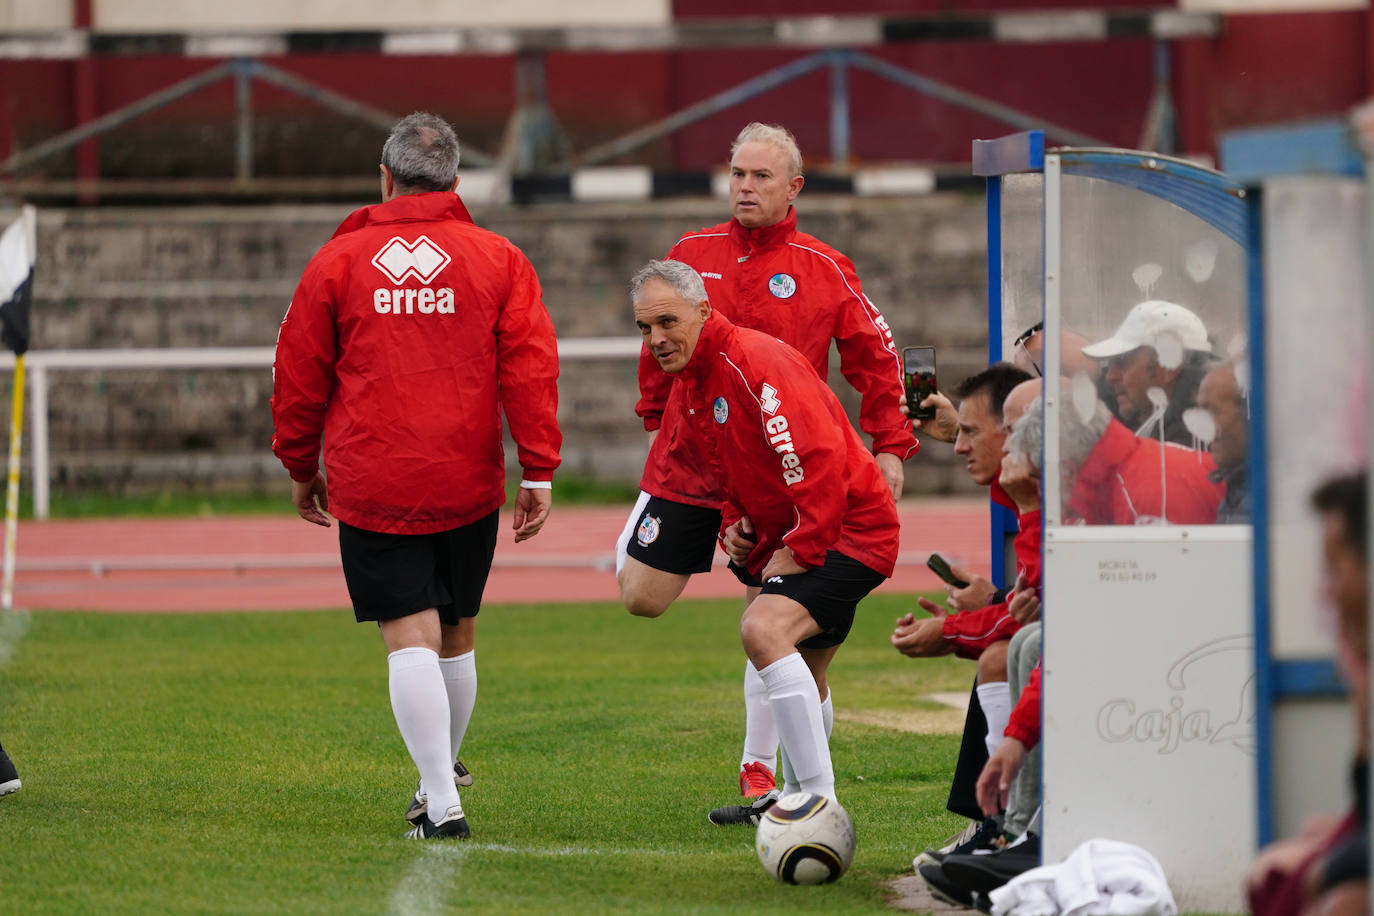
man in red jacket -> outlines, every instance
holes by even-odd
[[[747,655],[763,683],[785,754],[784,791],[802,791],[836,797],[822,697],[830,699],[825,671],[850,629],[858,601],[893,573],[900,538],[895,504],[876,461],[850,425],[838,400],[799,352],[764,333],[736,326],[711,307],[699,273],[681,261],[651,261],[631,282],[634,317],[649,350],[662,369],[676,378],[675,393],[685,408],[681,420],[704,445],[702,458],[723,492],[719,538],[739,578],[761,590],[744,611],[740,635]],[[776,796],[774,789],[753,805],[754,821]]]
[[[418,112],[398,122],[381,152],[382,203],[353,212],[308,265],[280,328],[274,367],[273,448],[292,478],[293,501],[304,520],[328,527],[327,509],[339,520],[342,566],[358,621],[377,621],[388,655],[391,702],[398,726],[420,774],[420,785],[406,815],[414,838],[469,836],[455,782],[466,774],[454,764],[475,703],[474,625],[496,544],[498,509],[505,502],[501,410],[509,422],[523,472],[513,523],[516,543],[537,535],[551,511],[551,476],[560,462],[561,435],[556,423],[558,361],[555,337],[535,272],[523,254],[506,239],[476,227],[456,194],[459,147],[451,126],[438,117]]]
[[[1113,417],[1086,378],[1079,376],[1072,384],[1072,396],[1062,398],[1059,410],[1062,491],[1065,495],[1064,514],[1066,521],[1100,525],[1214,524],[1223,495],[1222,486],[1209,478],[1216,468],[1211,456],[1171,442],[1137,436]]]
[[[796,348],[821,380],[827,378],[832,341],[839,351],[842,375],[861,393],[860,426],[872,438],[872,449],[894,498],[901,496],[904,461],[919,448],[909,423],[901,412],[902,380],[899,360],[887,322],[864,293],[852,264],[842,253],[799,230],[792,203],[803,187],[802,160],[794,138],[784,128],[752,122],[740,132],[732,148],[730,188],[733,217],[729,222],[684,235],[666,257],[692,265],[703,280],[714,309],[742,327],[760,330]],[[617,545],[617,574],[623,602],[633,615],[659,617],[681,593],[692,574],[710,571],[719,520],[720,488],[703,446],[686,422],[672,382],[646,349],[641,356],[639,374],[641,397],[636,409],[652,439],[641,485],[642,494]],[[773,788],[777,737],[758,673],[745,664],[746,732],[739,773],[740,789],[747,799]]]

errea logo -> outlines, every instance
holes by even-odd
[[[428,285],[451,260],[450,256],[427,236],[421,235],[412,244],[399,237],[391,238],[372,259],[372,264],[398,285],[411,276]]]
[[[370,262],[398,287],[374,289],[374,308],[378,314],[455,314],[455,297],[453,288],[433,288],[428,285],[452,260],[449,254],[426,236],[421,235],[412,244],[399,237],[392,237],[378,252]],[[400,287],[402,283],[412,278],[425,285],[421,287]]]
[[[760,406],[763,412],[769,416],[773,416],[780,407],[780,401],[776,396],[777,392],[775,388],[769,384],[765,383],[762,387],[760,393]]]

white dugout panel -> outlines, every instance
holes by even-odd
[[[1266,179],[1261,186],[1264,253],[1265,392],[1267,487],[1267,608],[1270,658],[1277,671],[1301,671],[1332,659],[1334,616],[1322,591],[1319,523],[1307,503],[1317,485],[1334,474],[1350,473],[1367,464],[1368,361],[1365,304],[1366,189],[1359,177],[1297,175]],[[1260,798],[1275,837],[1295,836],[1312,813],[1344,810],[1350,802],[1348,770],[1353,744],[1353,722],[1347,701],[1289,677],[1275,693],[1267,743],[1271,749],[1268,799]]]
[[[1252,550],[1248,526],[1164,528],[1059,527],[1046,530],[1043,767],[1045,861],[1062,861],[1078,844],[1098,836],[1133,843],[1151,851],[1163,867],[1182,910],[1240,911],[1240,879],[1254,851],[1254,713],[1250,591],[1242,584]]]

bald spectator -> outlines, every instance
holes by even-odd
[[[1182,420],[1184,412],[1193,406],[1201,378],[1214,361],[1207,329],[1197,315],[1181,305],[1163,300],[1149,300],[1134,306],[1112,336],[1081,348],[1082,355],[1105,361],[1105,382],[1112,388],[1116,401],[1115,415],[1135,434],[1191,447],[1195,439]]]

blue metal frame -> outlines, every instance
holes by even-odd
[[[1002,175],[1016,173],[1041,171],[1044,163],[1044,131],[1031,130],[991,140],[974,140],[973,145],[973,174],[986,177],[987,188],[988,346],[989,363],[1002,360],[1002,232],[1001,219],[1002,197]],[[1005,507],[990,501],[990,552],[992,581],[1000,587],[1006,587],[1006,535],[1018,531],[1016,515]]]
[[[1095,178],[1131,187],[1171,203],[1208,223],[1242,246],[1247,243],[1245,193],[1241,185],[1224,174],[1179,159],[1130,151],[1112,150],[1065,150],[1060,153],[1064,173]]]
[[[1256,700],[1256,743],[1257,840],[1260,847],[1271,841],[1274,829],[1272,712],[1276,693],[1276,677],[1271,665],[1271,626],[1270,611],[1268,474],[1265,445],[1267,441],[1267,413],[1263,265],[1263,237],[1262,194],[1253,187],[1245,197],[1249,215],[1247,241],[1247,298],[1250,374],[1250,436],[1248,446],[1252,526],[1255,694]]]
[[[1363,164],[1360,153],[1352,138],[1350,126],[1343,117],[1231,131],[1221,137],[1219,150],[1222,164],[1228,174],[1240,181],[1257,182],[1263,178],[1286,174],[1328,174],[1358,176],[1363,175]]]

